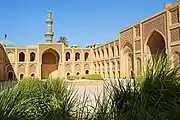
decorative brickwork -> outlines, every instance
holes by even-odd
[[[31,73],[36,73],[36,66],[33,64],[29,66],[29,75],[33,74]]]
[[[135,49],[136,51],[141,50],[141,44],[140,40],[136,41],[135,42]]]
[[[180,40],[180,28],[178,28],[180,27],[176,28],[170,31],[171,35],[171,40],[172,42]]]
[[[135,27],[136,35],[136,37],[139,37],[140,35],[140,25],[139,25]]]
[[[173,63],[174,61],[174,67],[180,67],[180,53],[176,51],[174,54],[173,58],[174,57]]]
[[[149,36],[152,32],[152,31],[156,30],[162,33],[165,37],[165,38],[167,37],[166,34],[166,25],[167,27],[166,21],[167,23],[166,18],[166,13],[165,13],[158,15],[158,16],[147,21],[142,24],[143,34],[143,44],[146,40],[148,36],[149,38]]]
[[[2,46],[0,46],[0,61],[3,61],[4,52],[2,51],[4,51]]]
[[[71,72],[71,65],[70,64],[66,64],[65,67],[65,72]]]
[[[173,9],[169,12],[171,12],[171,24],[179,23],[179,10],[180,9],[177,8]]]
[[[21,73],[25,73],[25,66],[22,64],[18,66],[18,73],[20,74]]]
[[[121,46],[122,46],[127,42],[129,42],[132,46],[133,40],[133,29],[131,28],[121,33],[120,34],[120,38]]]
[[[90,68],[89,64],[85,64],[84,68],[85,70],[90,69]]]
[[[78,64],[76,64],[75,67],[75,72],[77,72],[81,71],[81,66]]]

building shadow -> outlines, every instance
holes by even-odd
[[[17,77],[14,71],[13,66],[15,66],[15,64],[12,64],[9,59],[7,55],[3,45],[0,44],[0,82],[7,81],[16,81],[17,79]]]

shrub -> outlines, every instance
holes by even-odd
[[[57,118],[66,119],[74,119],[74,112],[77,101],[75,97],[75,92],[73,92],[71,88],[69,89],[68,90],[66,85],[63,81],[56,79],[50,79],[43,81],[42,81],[38,79],[28,78],[19,82],[15,87],[6,89],[0,92],[0,119],[3,120],[14,120],[18,119],[23,120],[34,120],[55,119],[59,119]]]
[[[66,78],[69,80],[82,79],[83,76],[81,75],[70,75]]]
[[[100,75],[102,74],[88,74],[86,76],[85,74],[82,78],[84,79],[95,80],[103,80],[102,76]]]

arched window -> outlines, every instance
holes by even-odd
[[[105,79],[105,72],[103,72],[103,76]]]
[[[86,52],[85,55],[85,61],[87,61],[89,56],[89,53]]]
[[[66,54],[66,61],[69,61],[70,59],[70,53],[68,51]]]
[[[31,53],[30,54],[30,60],[32,63],[35,59],[35,53],[33,52]]]
[[[85,74],[89,74],[89,70],[87,70],[86,69]]]
[[[98,49],[98,57],[101,58],[100,51]]]
[[[70,73],[67,73],[67,77],[70,76]]]
[[[94,58],[96,58],[96,52],[94,50]]]
[[[19,62],[24,62],[25,60],[25,55],[22,51],[20,54],[19,52]]]
[[[117,56],[119,56],[119,46],[117,44],[116,48],[117,46]]]
[[[108,78],[110,78],[110,73],[108,71]]]
[[[76,75],[79,75],[81,73],[77,72]]]
[[[106,48],[107,56],[108,57],[109,57],[109,53],[108,48]]]
[[[95,72],[97,71],[96,64],[94,64],[94,68]]]
[[[8,80],[13,80],[13,76],[14,78],[13,73],[14,72],[9,71],[11,72],[8,72]]]
[[[115,80],[116,75],[115,77],[115,71],[113,71],[113,77]]]
[[[117,67],[119,71],[120,69],[120,62],[118,60],[117,64],[118,62],[117,66],[118,65]]]
[[[24,76],[24,74],[20,74],[20,80],[22,80]]]
[[[102,56],[104,59],[104,50],[102,48]]]
[[[112,55],[114,58],[114,47],[112,45],[111,50],[112,48]]]
[[[109,63],[107,61],[107,71],[111,70],[110,69]]]
[[[80,59],[80,53],[76,52],[78,53],[75,53],[75,61],[81,60]]]
[[[31,77],[35,77],[35,74],[33,73],[32,72]]]

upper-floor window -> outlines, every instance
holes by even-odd
[[[19,52],[19,62],[24,62],[25,60],[25,55],[22,51],[20,54]]]
[[[112,55],[114,58],[114,47],[112,45],[111,50],[112,48]]]
[[[70,53],[68,51],[66,54],[66,61],[69,61],[70,59]]]
[[[36,53],[32,52],[30,54],[30,60],[31,62],[35,61],[35,54]]]
[[[80,59],[80,53],[76,52],[78,53],[75,53],[75,61],[81,60]]]
[[[107,56],[108,57],[109,57],[109,53],[108,48],[106,48]]]
[[[84,58],[86,62],[88,59],[89,55],[90,54],[86,52],[84,56],[86,58]]]

